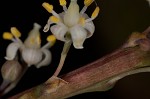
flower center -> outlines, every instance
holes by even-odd
[[[66,26],[71,27],[78,23],[80,17],[79,10],[79,5],[78,5],[76,0],[72,0],[65,15],[64,16],[64,23]]]

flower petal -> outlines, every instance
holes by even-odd
[[[68,29],[65,25],[61,24],[63,25],[55,25],[50,28],[52,33],[53,33],[58,40],[65,41],[65,38],[64,37],[66,33],[68,30]]]
[[[37,64],[42,60],[42,51],[39,49],[25,48],[22,50],[22,56],[24,60],[28,65],[29,66]]]
[[[52,23],[47,23],[44,27],[43,31],[45,32],[49,32],[48,31],[50,27],[50,24]]]
[[[93,22],[94,21],[89,21],[91,22],[86,22],[84,26],[84,27],[88,32],[87,38],[91,37],[93,34],[95,30],[95,26]],[[83,16],[85,19],[89,19],[89,16],[88,15],[84,13]]]
[[[39,67],[45,66],[49,64],[50,64],[50,63],[52,59],[52,55],[50,51],[46,49],[43,49],[42,51],[44,55],[44,59],[39,63],[36,65],[36,68],[41,68]]]
[[[70,29],[70,31],[73,42],[74,47],[77,49],[82,49],[83,48],[83,44],[86,38],[87,38],[87,34],[86,30],[82,27],[78,25],[75,26]]]
[[[95,27],[92,21],[90,22],[85,23],[85,24],[84,28],[88,31],[87,38],[91,37],[93,34],[95,30]]]
[[[12,42],[14,43],[9,44],[6,50],[6,55],[5,59],[8,60],[13,60],[15,57],[19,48],[21,45],[18,43]]]

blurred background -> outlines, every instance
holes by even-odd
[[[145,30],[150,24],[150,8],[146,0],[96,0],[101,10],[99,15],[94,21],[96,28],[94,35],[90,38],[85,41],[84,45],[84,49],[80,50],[75,49],[72,45],[69,52],[63,68],[60,75],[67,73],[81,67],[98,59],[112,52],[123,44],[131,33],[136,31],[141,32]],[[15,26],[22,32],[22,37],[20,38],[24,41],[27,36],[29,31],[33,28],[33,23],[35,22],[39,23],[42,27],[41,31],[42,43],[43,46],[46,42],[46,37],[52,33],[49,32],[45,34],[42,30],[51,14],[50,14],[41,6],[43,2],[48,2],[54,5],[54,10],[59,13],[63,11],[60,5],[58,0],[29,0],[31,1],[23,0],[2,0],[0,4],[0,13],[1,11],[0,20],[0,30],[1,34],[0,39],[0,46],[1,44],[0,50],[1,54],[0,55],[0,66],[5,62],[4,56],[5,56],[6,49],[8,45],[12,41],[7,41],[2,39],[2,33],[6,31],[10,31],[10,27]],[[114,88],[108,91],[104,92],[97,92],[87,93],[79,95],[69,98],[70,99],[83,98],[90,97],[94,99],[136,99],[150,99],[150,73],[141,73],[134,75],[128,76],[118,81]],[[53,57],[52,62],[49,66],[37,69],[33,66],[30,68],[28,70],[15,88],[4,97],[6,98],[12,96],[18,93],[30,88],[38,85],[46,81],[54,72],[59,62],[60,56],[64,43],[58,40],[55,45],[50,49],[52,53]],[[89,17],[92,13],[95,7],[94,2],[86,11]],[[83,8],[83,0],[78,0],[78,2]],[[2,82],[2,78],[0,75],[0,83]],[[71,0],[67,0],[68,4]]]

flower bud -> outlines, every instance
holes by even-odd
[[[20,75],[22,71],[22,67],[18,61],[14,60],[8,60],[10,61],[6,61],[3,65],[1,69],[1,71],[3,79],[11,82],[15,81],[19,76]]]

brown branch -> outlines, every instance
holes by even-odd
[[[117,80],[127,75],[134,74],[132,73],[145,72],[150,71],[149,67],[145,67],[150,65],[150,61],[149,63],[150,57],[150,50],[149,32],[150,28],[141,34],[137,34],[131,35],[128,42],[124,45],[128,48],[122,47],[110,54],[98,60],[80,68],[64,75],[59,78],[53,77],[52,77],[44,83],[38,86],[25,91],[19,94],[9,98],[10,99],[60,99],[76,95],[80,93],[81,93],[100,90],[98,91],[104,91],[110,88],[114,85]],[[143,69],[146,68],[148,69]]]

